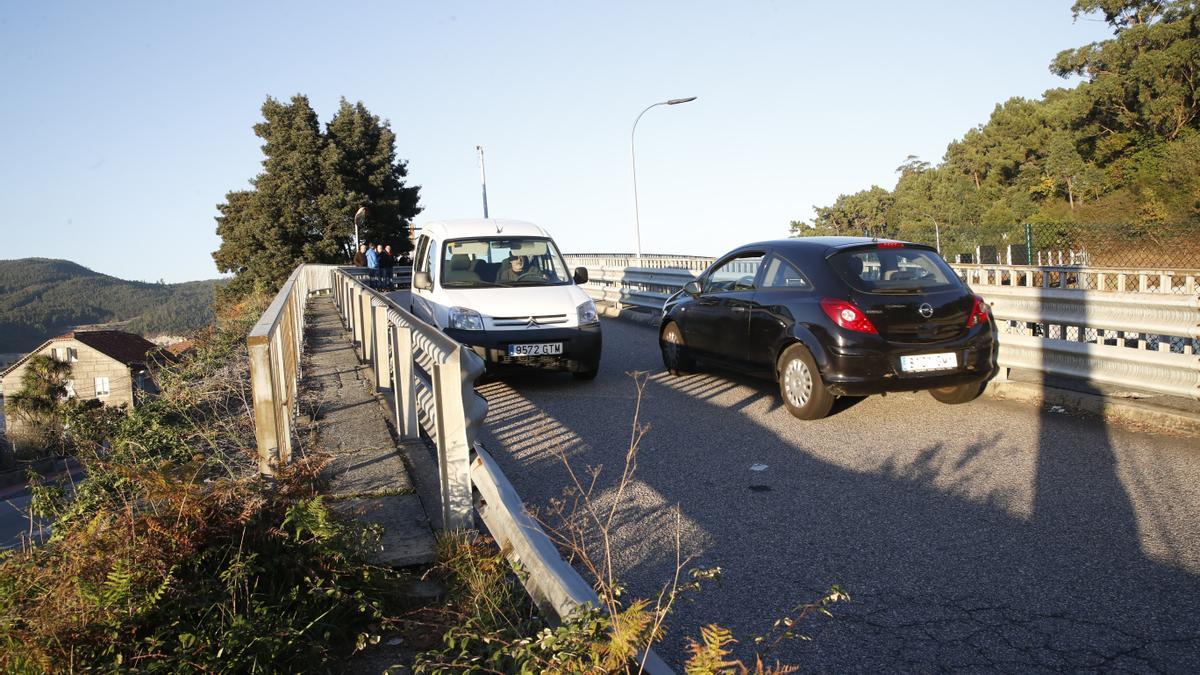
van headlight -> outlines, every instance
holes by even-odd
[[[578,322],[580,326],[598,323],[599,319],[595,303],[589,299],[577,307]]]
[[[449,314],[449,320],[450,328],[461,330],[484,330],[482,318],[477,311],[461,307],[451,307]]]

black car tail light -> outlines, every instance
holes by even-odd
[[[859,332],[877,334],[879,332],[868,317],[854,304],[844,300],[825,298],[820,301],[820,306],[829,318],[840,327]]]
[[[966,327],[971,328],[978,324],[987,323],[990,319],[989,307],[982,297],[978,296],[974,296],[972,308],[968,316]]]

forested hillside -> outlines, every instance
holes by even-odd
[[[160,334],[186,335],[213,321],[212,304],[215,290],[222,281],[212,280],[172,284],[162,284],[128,281],[95,272],[70,261],[37,258],[0,261],[0,353],[29,351],[49,337],[70,330],[73,326],[128,321],[123,329],[149,336]]]
[[[1006,238],[1024,241],[1018,223],[1040,225],[1043,231],[1077,232],[1091,228],[1174,252],[1179,242],[1195,241],[1200,224],[1200,10],[1195,2],[1180,0],[1077,0],[1072,8],[1076,20],[1103,18],[1114,30],[1112,39],[1062,51],[1050,64],[1051,71],[1065,78],[1082,77],[1078,86],[1049,90],[1039,99],[1012,98],[997,105],[989,120],[950,143],[940,164],[933,165],[911,155],[898,167],[899,181],[892,191],[877,187],[841,196],[831,206],[817,207],[814,222],[792,222],[793,234],[868,234],[934,242],[936,226],[944,248],[968,250],[976,243],[995,244]],[[1192,248],[1177,257],[1195,256]]]

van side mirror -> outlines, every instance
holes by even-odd
[[[576,267],[573,274],[573,279],[576,284],[584,284],[588,282],[589,278],[588,270],[584,267]]]
[[[413,274],[412,281],[413,287],[420,290],[429,290],[433,288],[433,284],[430,274],[426,271],[418,271]]]
[[[701,294],[702,289],[698,281],[688,281],[683,287],[683,291],[691,296],[695,297]]]

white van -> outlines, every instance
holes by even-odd
[[[571,275],[556,245],[546,230],[528,222],[493,219],[436,221],[423,226],[414,253],[411,309],[414,314],[482,355],[490,369],[499,366],[520,366],[568,370],[578,379],[592,380],[598,372],[602,344],[600,324],[594,302],[577,284],[587,283],[587,270],[579,267]]]

